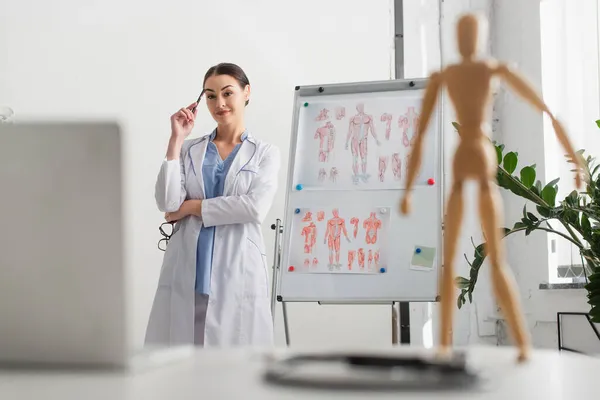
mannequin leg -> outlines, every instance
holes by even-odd
[[[454,182],[448,201],[445,219],[444,240],[444,253],[441,292],[441,310],[440,343],[442,352],[446,353],[451,345],[453,320],[455,301],[453,297],[454,292],[455,258],[459,235],[461,228],[463,212],[463,181],[459,180]]]
[[[519,361],[524,361],[528,356],[529,339],[525,327],[522,311],[514,278],[510,270],[505,266],[504,253],[501,242],[500,222],[503,218],[503,212],[498,191],[496,187],[486,180],[480,183],[480,195],[479,204],[481,220],[486,240],[486,252],[491,264],[491,277],[495,295],[506,319],[513,337],[519,349]]]

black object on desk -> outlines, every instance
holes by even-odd
[[[382,355],[343,353],[335,354],[301,354],[274,361],[267,367],[264,377],[268,383],[279,385],[320,389],[365,390],[377,391],[386,390],[411,390],[428,391],[472,389],[479,381],[479,376],[467,366],[465,353],[455,352],[446,360],[423,356],[405,355]]]

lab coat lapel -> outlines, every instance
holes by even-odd
[[[203,179],[202,168],[204,161],[207,148],[209,141],[209,136],[205,136],[195,143],[191,145],[189,151],[190,169],[190,173],[194,174],[200,189],[200,198],[204,198],[205,196],[204,180]]]
[[[226,178],[224,188],[224,195],[231,195],[233,184],[236,178],[240,171],[244,169],[251,160],[255,153],[256,149],[256,145],[252,137],[249,133],[244,141],[243,141],[239,150],[231,165]]]

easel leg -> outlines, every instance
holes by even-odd
[[[290,345],[290,341],[289,328],[287,314],[287,307],[286,302],[282,302],[282,308],[284,323],[284,329],[285,333],[286,345],[288,346]]]
[[[411,344],[410,329],[410,302],[399,302],[400,336],[400,344]]]
[[[395,307],[395,302],[393,302],[392,305],[391,309],[392,313],[391,312],[392,332],[392,344],[395,345],[398,343],[398,314]]]
[[[498,302],[507,321],[514,340],[519,348],[519,362],[528,359],[528,350],[529,340],[527,336],[522,315],[522,311],[518,295],[515,289],[516,283],[512,274],[505,264],[503,250],[501,246],[500,228],[499,223],[502,219],[503,212],[501,208],[497,189],[487,181],[482,181],[480,185],[480,194],[479,205],[481,218],[486,241],[486,252],[489,257],[491,265],[491,273],[493,288]]]

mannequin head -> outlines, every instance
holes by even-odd
[[[459,52],[464,59],[471,59],[475,57],[479,51],[479,46],[486,35],[487,27],[486,19],[482,16],[470,13],[462,16],[457,23],[457,39]]]

